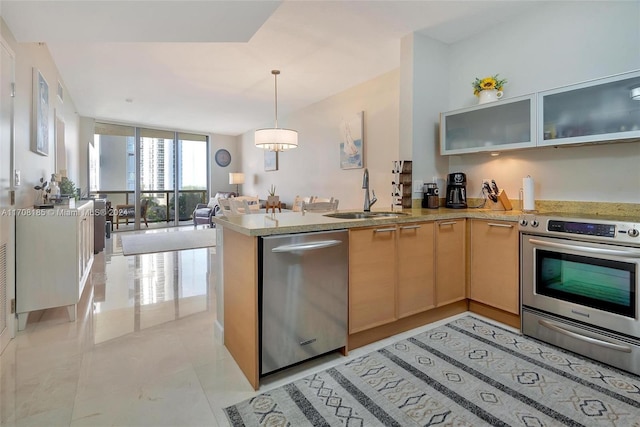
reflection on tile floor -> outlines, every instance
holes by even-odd
[[[221,408],[256,395],[215,332],[216,266],[215,248],[123,257],[118,233],[113,233],[105,250],[96,255],[91,278],[79,303],[77,321],[69,322],[65,307],[31,313],[25,330],[18,333],[0,357],[0,426],[101,426],[105,425],[148,426],[227,426],[228,422]],[[344,357],[334,353],[271,376],[262,381],[261,392],[346,361]],[[350,352],[349,359],[381,347],[403,337],[415,334],[415,330]],[[434,328],[445,321],[428,326]],[[167,229],[175,233],[181,229]]]

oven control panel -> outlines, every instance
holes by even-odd
[[[607,242],[613,242],[621,244],[629,244],[633,246],[640,246],[640,222],[617,221],[612,218],[597,218],[593,217],[588,218],[570,217],[565,214],[544,215],[530,214],[523,214],[519,219],[519,230],[523,232],[560,237]]]
[[[547,231],[556,232],[576,234],[614,238],[616,235],[616,226],[611,224],[605,224],[582,222],[578,222],[559,220],[549,220],[547,223]]]

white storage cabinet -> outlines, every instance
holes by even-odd
[[[536,146],[536,101],[535,94],[510,98],[453,111],[441,113],[440,122],[440,151],[442,155],[450,155],[468,153],[528,148]]]
[[[640,70],[545,91],[538,94],[538,146],[553,146],[567,144],[579,144],[605,142],[627,142],[640,141],[640,100],[631,99],[631,91],[635,88],[640,88]]]
[[[26,326],[29,312],[55,307],[66,306],[71,320],[75,322],[78,303],[90,274],[93,261],[94,244],[93,201],[87,201],[75,207],[64,207],[45,210],[23,209],[16,219],[16,309],[18,316],[18,329],[23,330]]]

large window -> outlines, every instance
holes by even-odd
[[[167,224],[177,224],[181,221],[189,221],[196,204],[206,201],[208,193],[208,136],[187,133],[100,123],[96,123],[94,140],[89,149],[90,160],[89,165],[90,189],[93,194],[105,194],[113,206],[125,204],[135,205],[135,196],[139,193],[140,200],[144,200],[147,207],[145,213],[148,222],[163,222]]]

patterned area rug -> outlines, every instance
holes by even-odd
[[[327,370],[265,393],[225,409],[228,418],[233,426],[483,426],[640,426],[640,377],[608,367],[506,330],[473,317],[468,316]]]

